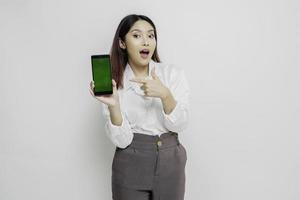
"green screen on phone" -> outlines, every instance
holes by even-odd
[[[112,94],[112,80],[111,71],[110,56],[108,55],[93,55],[91,56],[92,64],[92,68],[94,85],[95,85],[94,91],[95,95],[108,94]]]

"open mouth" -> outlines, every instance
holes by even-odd
[[[140,51],[140,54],[142,58],[147,58],[150,52],[148,49],[144,49]]]

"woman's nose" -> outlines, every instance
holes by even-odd
[[[147,46],[149,46],[149,43],[148,39],[144,37],[143,40],[143,44]]]

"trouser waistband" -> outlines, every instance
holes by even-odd
[[[129,146],[139,149],[163,149],[168,148],[179,145],[180,143],[178,137],[178,133],[170,131],[159,135],[161,136],[155,135],[155,136],[138,133],[133,133],[134,135],[132,142]]]

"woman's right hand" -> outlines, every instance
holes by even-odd
[[[113,94],[102,95],[100,96],[95,96],[93,90],[94,92],[94,81],[92,81],[90,82],[90,86],[89,90],[92,96],[103,103],[109,106],[115,106],[119,104],[119,97],[117,89],[115,80],[113,79],[112,78],[113,90]]]

